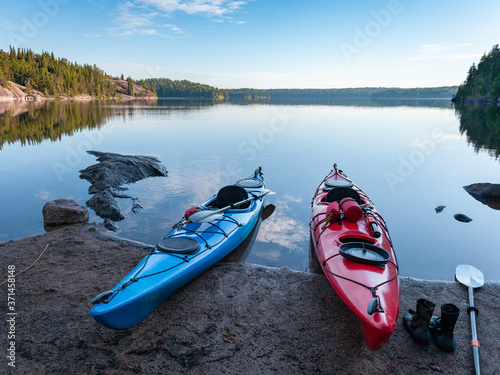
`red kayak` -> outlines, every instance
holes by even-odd
[[[399,312],[400,298],[400,285],[398,264],[386,224],[369,199],[335,164],[334,169],[326,177],[317,189],[312,202],[311,223],[311,241],[322,269],[335,291],[360,320],[364,340],[368,348],[374,351],[383,347],[394,331]]]

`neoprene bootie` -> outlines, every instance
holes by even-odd
[[[417,304],[416,311],[411,310],[403,316],[403,324],[410,334],[411,338],[417,343],[423,345],[428,345],[430,342],[429,325],[435,306],[434,302],[424,299],[418,299]]]
[[[457,306],[450,304],[443,304],[441,307],[441,317],[432,317],[432,318],[429,324],[429,329],[433,340],[438,347],[446,351],[451,352],[455,351],[455,341],[453,331],[460,312]]]

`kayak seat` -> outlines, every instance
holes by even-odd
[[[217,195],[216,200],[216,204],[217,208],[224,208],[231,205],[242,201],[248,198],[248,194],[246,190],[240,186],[234,185],[229,185],[220,189]],[[250,203],[251,202],[247,202],[247,203],[237,206],[237,208],[242,209],[249,207]]]
[[[341,202],[340,201],[345,198],[352,198],[359,204],[361,204],[361,199],[359,193],[355,190],[349,187],[337,187],[329,191],[325,198],[325,202],[329,203],[337,201]]]

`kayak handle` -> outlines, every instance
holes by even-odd
[[[370,228],[374,237],[374,238],[378,238],[382,235],[381,234],[379,227],[375,222],[371,222],[370,224]]]

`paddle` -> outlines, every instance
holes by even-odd
[[[225,207],[217,210],[206,210],[195,213],[188,218],[190,222],[195,223],[201,223],[210,221],[215,219],[217,215],[220,216],[225,212],[231,209],[244,204],[253,200],[255,200],[266,195],[272,195],[277,193],[270,190],[265,189],[262,193],[251,197],[244,200]]]
[[[262,209],[261,217],[263,221],[270,217],[274,212],[276,208],[276,206],[272,204],[269,204]]]
[[[465,264],[457,266],[455,277],[457,281],[468,287],[469,297],[469,307],[467,311],[470,315],[472,335],[471,346],[473,351],[475,372],[478,375],[480,374],[479,351],[479,342],[477,337],[476,322],[476,315],[478,312],[474,305],[473,289],[481,287],[484,285],[484,276],[481,271],[471,265]]]

